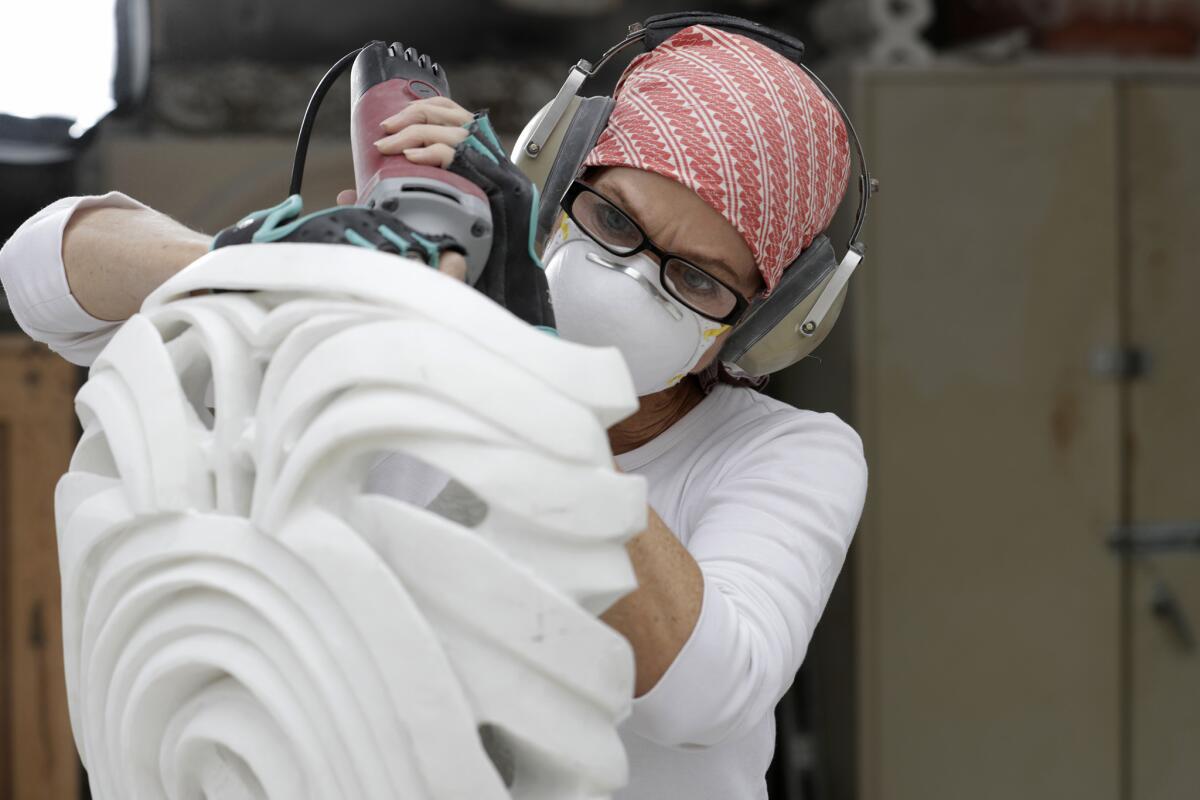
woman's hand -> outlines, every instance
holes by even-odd
[[[447,169],[479,186],[487,196],[492,219],[492,244],[487,263],[474,287],[529,324],[554,332],[555,323],[544,267],[535,250],[534,238],[539,205],[537,187],[510,160],[492,127],[486,111],[474,115],[465,128],[468,135],[454,148],[454,156]]]
[[[385,155],[402,155],[414,163],[446,169],[453,160],[456,146],[470,135],[463,126],[475,116],[448,98],[433,97],[412,102],[401,111],[381,122],[382,137],[374,144]],[[438,270],[464,281],[468,270],[465,258],[455,251],[443,254]],[[339,205],[352,205],[358,201],[354,189],[347,189],[338,193],[336,201]]]
[[[446,169],[453,160],[456,146],[470,135],[464,126],[473,120],[474,115],[448,98],[433,97],[412,102],[401,111],[380,123],[382,137],[374,143],[382,153],[389,155],[401,154],[415,163]],[[354,189],[346,189],[337,194],[337,204],[348,205],[358,201]]]
[[[487,194],[493,222],[493,245],[485,270],[475,288],[531,324],[552,329],[554,320],[542,265],[534,251],[532,236],[539,206],[535,187],[511,162],[498,141],[485,114],[475,115],[448,98],[434,97],[415,101],[381,123],[383,136],[374,143],[384,155],[402,155],[414,163],[445,169],[470,180]],[[355,203],[357,199],[353,190],[343,190],[337,198],[339,204]],[[456,255],[454,262],[465,276],[465,260]]]

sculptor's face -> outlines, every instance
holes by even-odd
[[[601,167],[587,170],[583,179],[617,204],[642,227],[645,232],[660,248],[686,258],[736,290],[748,301],[761,292],[764,284],[749,247],[742,237],[728,220],[705,202],[691,189],[667,177],[630,167]],[[728,331],[716,338],[692,372],[700,372],[710,365],[728,335]]]

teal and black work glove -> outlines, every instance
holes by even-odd
[[[493,227],[492,248],[484,270],[476,284],[476,288],[529,324],[553,330],[555,324],[544,267],[535,251],[533,243],[539,204],[537,189],[505,154],[485,112],[476,113],[474,120],[465,125],[470,135],[457,146],[448,170],[469,180],[481,188],[488,197]]]
[[[292,195],[277,206],[252,213],[234,225],[220,231],[213,240],[212,249],[230,245],[273,242],[322,243],[350,244],[408,257],[415,257],[436,268],[442,253],[449,251],[465,253],[464,249],[451,237],[444,235],[426,235],[413,230],[395,216],[385,211],[358,206],[340,206],[323,209],[300,217],[302,201],[299,195]]]

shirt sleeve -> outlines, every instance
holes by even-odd
[[[71,293],[62,257],[63,233],[74,212],[88,207],[147,208],[142,204],[119,192],[110,192],[105,195],[63,198],[44,208],[21,225],[0,250],[0,276],[11,312],[20,327],[32,338],[47,345],[70,362],[83,366],[89,366],[120,326],[122,322],[101,320],[87,313]]]
[[[699,565],[704,581],[702,608],[693,632],[668,670],[650,691],[633,701],[633,711],[626,724],[635,733],[663,745],[682,748],[711,746],[744,734],[774,708],[793,681],[844,560],[863,507],[866,488],[866,465],[859,436],[834,415],[792,411],[771,413],[772,424],[747,437],[740,437],[727,469],[715,480],[694,516],[687,547]]]

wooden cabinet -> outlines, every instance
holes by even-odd
[[[1200,550],[1178,545],[1148,554],[1114,549],[1113,531],[1146,523],[1200,521],[1200,349],[1197,232],[1200,228],[1200,72],[1127,66],[1120,72],[1096,68],[945,68],[859,72],[855,102],[871,165],[883,187],[868,224],[869,262],[855,281],[856,417],[872,468],[867,510],[856,547],[860,796],[871,800],[1087,797],[1091,800],[1170,800],[1194,796],[1200,783],[1200,654]]]
[[[72,800],[79,795],[79,763],[68,719],[62,650],[60,588],[53,504],[54,487],[69,462],[76,436],[73,398],[76,388],[76,368],[19,334],[0,334],[0,797],[10,800]]]
[[[1130,787],[1135,800],[1200,796],[1200,254],[1200,83],[1148,81],[1130,85],[1124,93],[1124,136],[1128,143],[1127,196],[1128,229],[1125,314],[1128,341],[1144,355],[1145,373],[1128,385],[1126,432],[1128,496],[1132,543],[1126,562]]]

